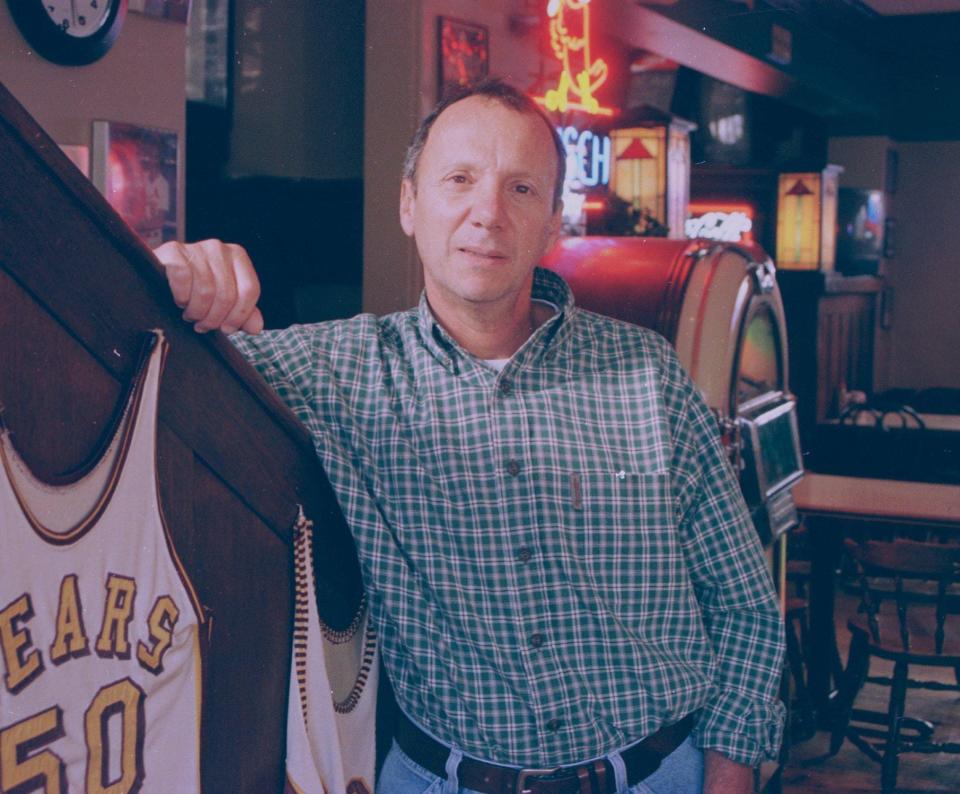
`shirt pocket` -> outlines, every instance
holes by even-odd
[[[672,617],[677,618],[688,609],[685,593],[688,580],[677,530],[677,517],[669,473],[637,473],[617,471],[571,474],[569,478],[571,530],[581,572],[593,587],[597,599],[635,631],[645,634],[650,626],[662,637]],[[683,620],[676,620],[678,632]]]

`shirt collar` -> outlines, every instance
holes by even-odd
[[[529,355],[545,355],[558,346],[569,334],[569,320],[575,310],[573,294],[564,280],[554,272],[539,267],[535,269],[531,298],[554,304],[559,311],[534,332],[536,345],[525,345],[524,359]],[[421,293],[416,313],[422,341],[427,350],[448,370],[457,370],[459,359],[471,357],[443,328],[431,312],[424,289]]]

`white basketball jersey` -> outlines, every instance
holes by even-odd
[[[149,354],[134,380],[124,412],[111,443],[97,463],[72,484],[50,486],[33,476],[16,452],[6,429],[0,429],[0,780],[0,791],[79,792],[186,794],[200,791],[201,632],[206,631],[199,604],[174,550],[160,507],[156,473],[156,418],[159,381],[167,346],[160,332],[154,333]]]
[[[296,603],[287,724],[287,790],[301,794],[372,794],[374,790],[376,702],[378,671],[376,637],[369,623],[369,613],[364,599],[353,622],[345,631],[335,632],[321,622],[316,605],[312,560],[312,525],[301,512],[294,534]]]

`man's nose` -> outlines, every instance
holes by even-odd
[[[471,224],[486,228],[501,228],[504,221],[504,198],[500,186],[490,181],[485,181],[478,184],[473,194],[473,203],[471,209]]]

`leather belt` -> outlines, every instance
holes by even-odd
[[[547,769],[521,769],[484,762],[464,756],[457,769],[459,786],[488,794],[613,794],[616,789],[614,771],[607,759],[599,759],[581,764]],[[677,748],[688,736],[692,728],[695,714],[690,714],[677,723],[667,726],[620,752],[626,768],[628,785],[633,786],[656,771],[663,759]],[[446,779],[445,768],[450,749],[425,733],[400,711],[395,739],[399,746],[409,758],[435,775]]]

